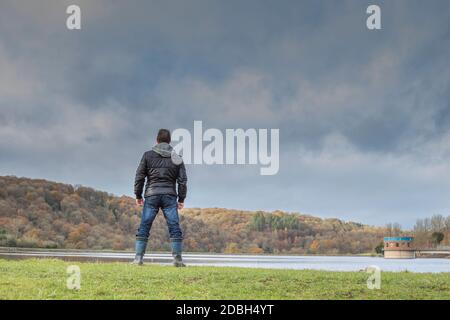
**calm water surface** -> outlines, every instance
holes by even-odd
[[[208,266],[224,266],[243,267],[264,268],[287,269],[295,269],[299,270],[306,269],[326,270],[335,271],[357,271],[364,270],[370,266],[377,266],[383,271],[391,271],[398,272],[402,271],[421,272],[446,272],[450,273],[450,259],[431,259],[426,258],[418,259],[386,259],[379,257],[341,256],[284,256],[248,255],[204,254],[186,253],[183,260],[189,265]],[[11,253],[9,249],[3,249],[3,253],[8,258],[12,258],[16,256],[32,258],[38,257],[57,258],[75,258],[77,259],[99,261],[105,260],[122,261],[126,262],[131,261],[134,257],[134,253],[128,252],[73,251],[65,250],[46,250],[18,249]],[[149,253],[144,256],[147,263],[156,263],[167,264],[171,263],[172,259],[171,255],[167,253]]]
[[[370,266],[377,266],[383,271],[391,271],[398,272],[403,271],[422,272],[450,272],[450,259],[386,259],[379,257],[330,256],[242,256],[238,255],[234,256],[230,255],[215,256],[199,255],[186,255],[186,261],[193,265],[205,265],[224,266],[247,267],[289,269],[309,269],[339,271],[357,271],[362,270]]]

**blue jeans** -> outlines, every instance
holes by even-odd
[[[170,238],[173,242],[182,241],[183,235],[179,223],[179,219],[177,207],[177,197],[174,195],[168,195],[155,195],[147,197],[145,199],[141,221],[136,237],[139,240],[147,241],[149,237],[150,231],[154,220],[160,208],[162,209],[165,218],[168,226]]]

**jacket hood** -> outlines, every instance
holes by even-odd
[[[152,147],[152,150],[157,153],[163,157],[171,157],[173,149],[168,143],[163,142],[163,143],[156,144],[156,145]]]

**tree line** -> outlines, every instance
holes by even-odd
[[[57,183],[44,180],[30,179],[9,176],[0,178],[0,246],[59,248],[133,250],[135,233],[140,221],[141,209],[134,204],[134,199],[126,196],[119,197],[87,187]],[[188,252],[240,253],[331,254],[353,254],[373,252],[388,232],[389,228],[368,226],[359,223],[342,221],[338,219],[323,219],[303,214],[278,211],[270,212],[254,212],[216,208],[186,208],[181,213],[180,218],[185,237],[185,247]],[[167,229],[163,216],[159,214],[154,223],[149,243],[149,251],[166,251],[170,250]],[[426,221],[426,235],[433,231],[427,226],[436,224],[435,219],[433,223]],[[448,230],[445,236],[448,240]]]

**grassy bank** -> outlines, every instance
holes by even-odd
[[[57,260],[24,260],[12,261],[0,259],[0,299],[450,299],[450,273],[435,274],[397,273],[382,273],[382,286],[380,290],[368,290],[366,283],[369,274],[362,272],[337,272],[234,268],[216,267],[190,267],[179,269],[167,266],[147,265],[142,267],[132,266],[122,263],[91,263],[65,262]],[[78,265],[81,270],[81,290],[69,290],[66,286],[67,277],[66,268],[70,265]]]

